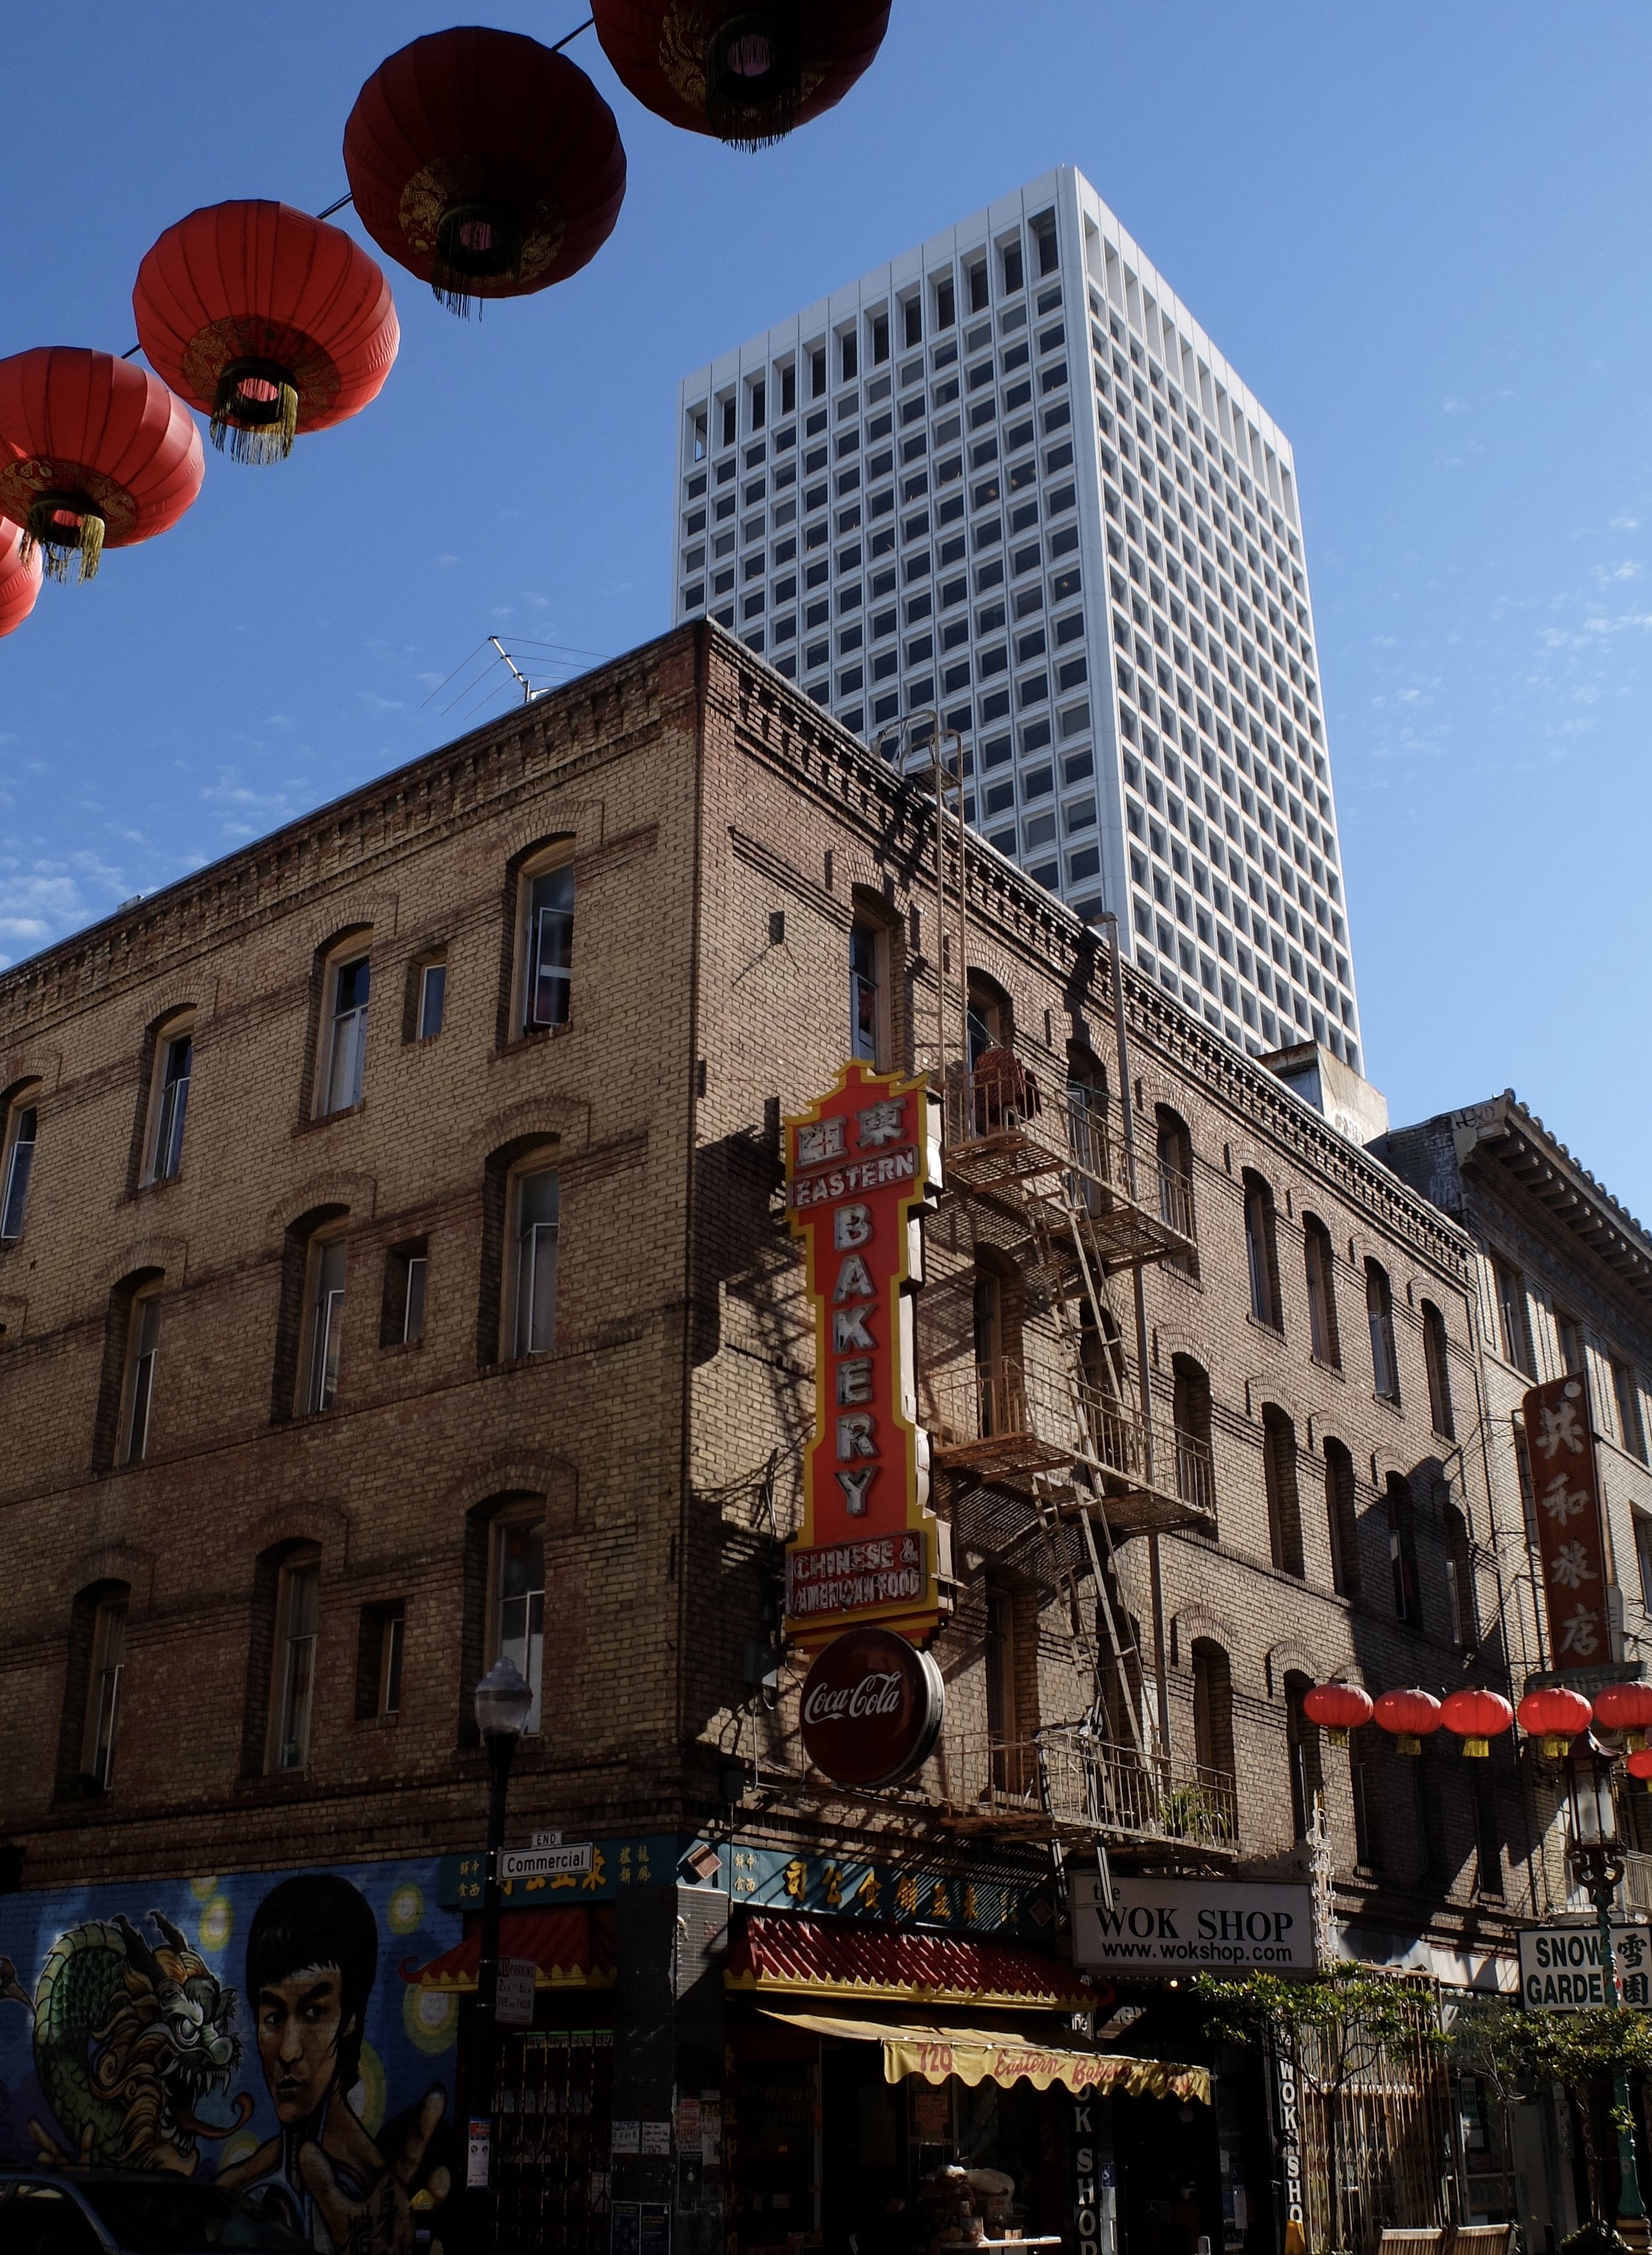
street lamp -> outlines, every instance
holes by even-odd
[[[1611,1921],[1612,1900],[1626,1868],[1625,1846],[1619,1834],[1612,1760],[1586,1733],[1576,1745],[1568,1775],[1571,1836],[1570,1855],[1597,1911],[1605,1997],[1608,2006],[1622,2009],[1616,1980]],[[1626,2074],[1620,2070],[1613,2080],[1620,2178],[1619,2216],[1641,2219],[1647,2215],[1638,2181],[1629,2088]]]
[[[511,1658],[502,1655],[476,1685],[474,1713],[489,1756],[489,1795],[476,2004],[473,2036],[465,2205],[465,2244],[470,2255],[479,2255],[486,2242],[490,2193],[490,2142],[497,2041],[496,2016],[502,1900],[499,1865],[503,1840],[509,1775],[516,1747],[532,1711],[534,1692]]]

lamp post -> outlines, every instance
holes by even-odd
[[[503,1839],[509,1775],[516,1747],[532,1711],[534,1692],[512,1660],[503,1655],[476,1685],[474,1712],[489,1758],[489,1795],[476,2006],[473,2034],[464,2221],[464,2244],[469,2255],[480,2255],[486,2244],[491,2195],[491,2126],[497,2041],[496,2014],[502,1900],[499,1866]]]
[[[1619,1835],[1611,1759],[1586,1735],[1578,1741],[1569,1771],[1571,1831],[1571,1857],[1596,1908],[1605,1994],[1609,2006],[1622,2009],[1616,1982],[1611,1920],[1613,1897],[1625,1870],[1625,1846]],[[1630,2095],[1627,2075],[1620,2069],[1613,2079],[1620,2172],[1619,2214],[1621,2218],[1641,2219],[1647,2214],[1638,2180]]]

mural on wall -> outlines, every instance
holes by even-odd
[[[77,2163],[202,2175],[239,2188],[322,2251],[397,2255],[412,2245],[415,2217],[444,2203],[451,2191],[452,2090],[459,1998],[406,1978],[410,1968],[459,1942],[462,1919],[439,1907],[436,1862],[207,1879],[0,1898],[0,2159],[56,2166]]]

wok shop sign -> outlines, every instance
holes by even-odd
[[[1103,1900],[1098,1875],[1074,1872],[1071,1882],[1074,1963],[1137,1978],[1214,1969],[1262,1969],[1277,1971],[1311,1970],[1315,1964],[1311,1891],[1305,1886],[1114,1877],[1111,1908]]]

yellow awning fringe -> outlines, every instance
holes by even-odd
[[[1024,2079],[1042,2092],[1058,2082],[1076,2095],[1087,2091],[1212,2103],[1211,2076],[1207,2069],[1128,2055],[1059,2049],[999,2033],[940,2026],[899,2026],[832,2016],[771,2011],[767,2015],[820,2035],[882,2044],[885,2080],[892,2083],[915,2075],[935,2085],[954,2075],[972,2087],[989,2079],[1005,2089]]]

